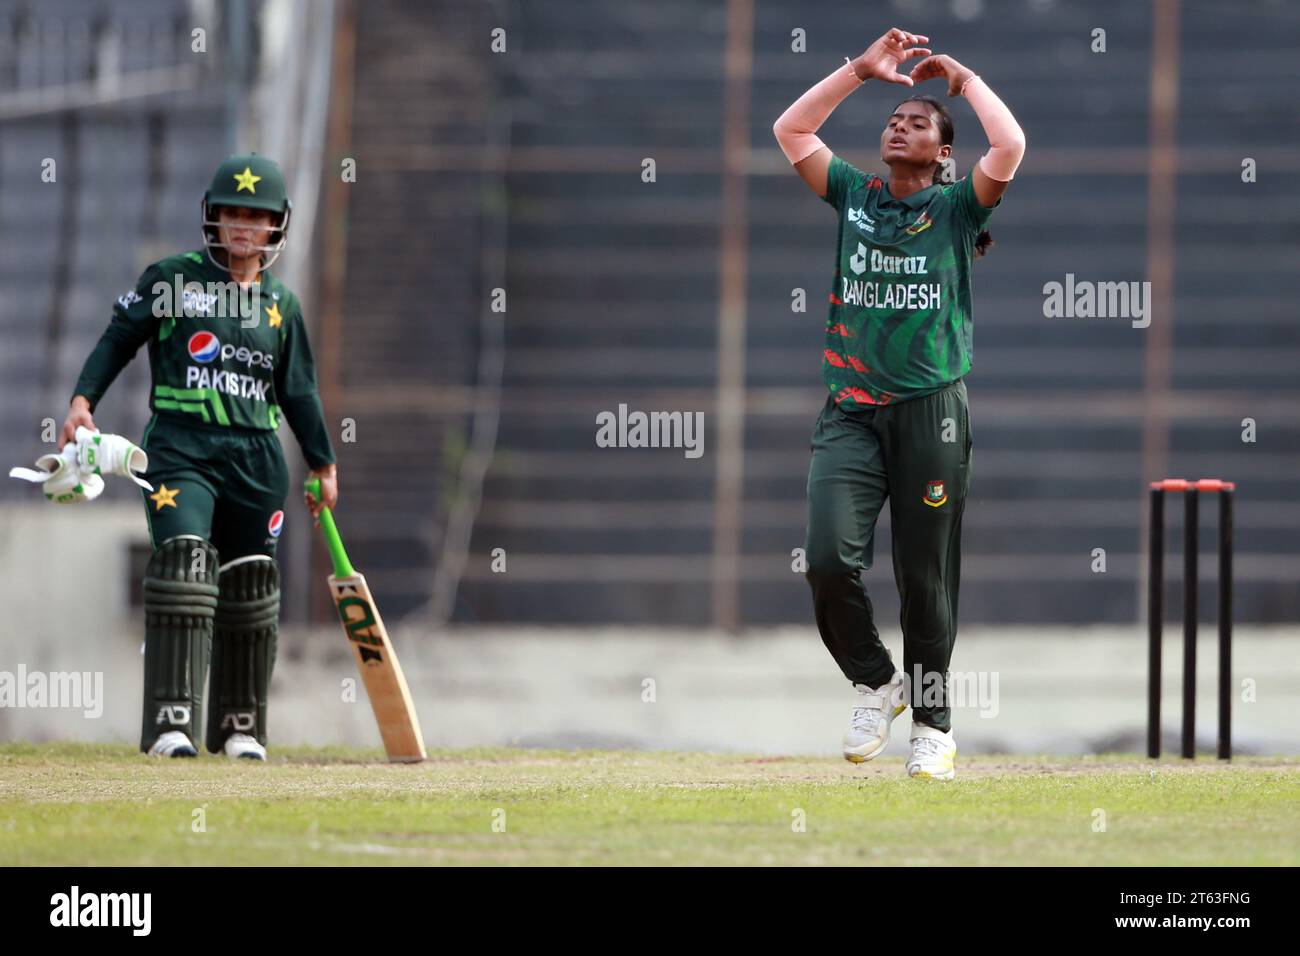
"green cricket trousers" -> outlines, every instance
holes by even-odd
[[[156,489],[153,493],[142,491],[153,547],[176,535],[193,534],[210,541],[217,550],[223,564],[240,557],[259,554],[275,558],[284,519],[283,507],[288,491],[289,473],[276,432],[209,425],[167,413],[155,413],[140,445],[148,453],[149,467],[145,477]]]
[[[959,379],[937,392],[915,399],[856,412],[844,412],[829,397],[814,427],[808,487],[807,578],[812,590],[815,620],[823,642],[848,680],[874,688],[888,682],[897,669],[878,633],[860,572],[872,568],[875,524],[886,498],[890,505],[893,568],[900,597],[905,672],[914,720],[947,732],[952,728],[948,697],[948,668],[955,639],[959,588],[961,521],[970,478],[971,436],[965,383]]]

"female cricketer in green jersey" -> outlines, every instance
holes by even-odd
[[[133,290],[118,298],[110,324],[83,367],[63,430],[64,442],[72,440],[78,425],[95,428],[91,413],[113,381],[142,345],[147,345],[152,377],[151,419],[141,443],[150,460],[146,479],[156,490],[143,498],[153,549],[143,582],[145,614],[144,692],[141,749],[153,756],[195,756],[203,730],[203,696],[210,665],[206,743],[210,752],[265,760],[268,690],[275,659],[280,594],[276,547],[283,525],[289,475],[276,432],[282,416],[287,420],[313,473],[321,479],[321,501],[306,499],[314,516],[337,500],[334,456],[317,392],[313,359],[297,297],[268,271],[286,243],[291,209],[281,169],[266,157],[252,154],[229,157],[217,170],[201,204],[204,247],[150,264]]]
[[[991,242],[984,228],[1025,152],[1025,137],[1010,112],[979,77],[953,59],[915,45],[929,39],[895,28],[806,93],[777,120],[773,132],[802,180],[839,213],[838,240],[822,368],[829,394],[813,432],[806,551],[815,618],[821,638],[857,694],[842,752],[851,762],[867,761],[886,749],[891,721],[912,703],[910,775],[951,779],[956,751],[947,696],[948,668],[956,633],[962,514],[970,476],[971,442],[964,377],[971,368],[971,263]],[[967,177],[947,185],[939,175],[953,144],[952,118],[932,97],[913,97],[896,105],[880,138],[881,160],[890,169],[887,181],[859,170],[830,152],[815,134],[837,104],[869,79],[908,86],[938,76],[947,80],[949,96],[965,96],[989,138],[990,148]],[[901,601],[905,669],[899,673],[877,631],[859,572],[872,567],[875,522],[887,497],[891,507],[893,566]],[[909,74],[897,73],[900,63],[925,56]]]

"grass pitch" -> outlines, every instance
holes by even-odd
[[[855,767],[833,758],[766,758],[690,753],[481,749],[435,752],[421,765],[387,765],[378,751],[279,749],[267,765],[206,756],[193,760],[148,760],[126,745],[0,745],[0,865],[650,864],[835,865],[1297,865],[1300,854],[1300,758],[1240,757],[1227,767],[1212,760],[1151,762],[1137,758],[959,757],[957,781],[909,780],[897,757]]]

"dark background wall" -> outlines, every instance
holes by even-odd
[[[744,390],[737,625],[807,621],[810,602],[790,552],[802,544],[809,430],[824,398],[819,371],[835,217],[792,173],[770,134],[771,122],[804,90],[894,24],[916,31],[981,74],[1015,112],[1028,137],[1028,155],[991,226],[998,245],[975,269],[975,367],[968,380],[975,445],[973,489],[964,520],[963,622],[1126,622],[1140,614],[1145,481],[1166,475],[1237,480],[1237,618],[1289,622],[1299,614],[1300,341],[1296,257],[1300,132],[1291,63],[1300,38],[1300,7],[1263,1],[1235,4],[1231,64],[1223,60],[1223,6],[1214,3],[904,2],[857,7],[821,2],[496,3],[375,1],[342,5],[341,24],[354,38],[344,147],[359,169],[340,218],[322,217],[315,244],[333,234],[345,252],[336,326],[317,340],[331,422],[353,418],[358,440],[339,447],[349,546],[394,620],[718,623],[719,328],[725,246],[737,237]],[[149,251],[194,240],[197,197],[223,144],[221,103],[201,91],[102,110],[53,115],[0,121],[0,439],[28,446],[42,407],[61,411],[77,367]],[[1156,311],[1147,330],[1122,319],[1046,319],[1042,287],[1070,273],[1085,281],[1156,281]],[[705,413],[705,454],[597,448],[596,414],[619,408]],[[904,89],[870,83],[843,104],[821,132],[831,149],[876,172],[878,129]],[[14,183],[33,155],[74,135],[80,215]],[[867,584],[881,620],[897,619],[885,514]],[[959,176],[984,150],[978,122],[964,101],[953,101]],[[113,395],[123,422],[143,421],[143,360]],[[1212,508],[1203,507],[1203,574],[1212,576]],[[132,170],[161,169],[162,190],[142,189]],[[740,117],[740,142],[723,147],[727,116]],[[487,308],[496,287],[507,290],[504,316]],[[491,30],[505,28],[507,52],[490,52]],[[1170,509],[1171,554],[1180,546],[1178,509]],[[740,180],[739,201],[725,201],[729,169]],[[1107,52],[1090,52],[1094,28],[1106,29]],[[791,312],[793,289],[807,290],[807,312]],[[807,53],[791,52],[793,29],[806,30]],[[1241,181],[1245,158],[1258,162],[1257,182]],[[490,552],[505,551],[507,572],[493,573]],[[1242,443],[1245,418],[1256,421],[1258,441]],[[656,161],[656,182],[641,181],[645,158]],[[1096,548],[1106,551],[1106,573],[1092,571]],[[29,5],[0,3],[8,22]],[[159,5],[111,4],[117,15]]]

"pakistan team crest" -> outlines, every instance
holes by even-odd
[[[932,507],[938,507],[946,503],[948,499],[945,488],[944,482],[941,480],[927,482],[926,493],[924,500],[926,504]]]

